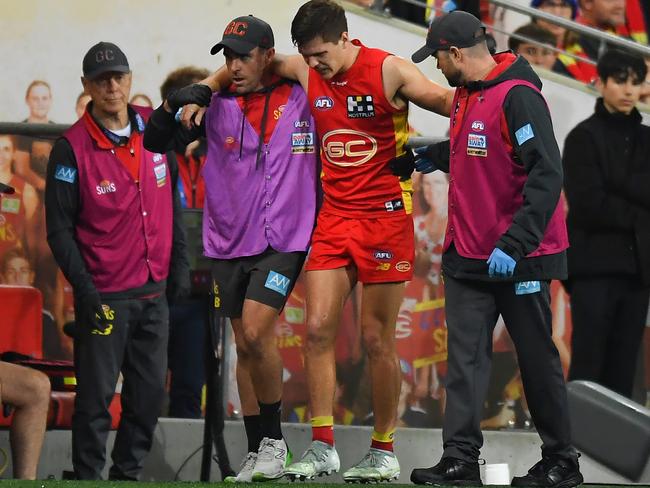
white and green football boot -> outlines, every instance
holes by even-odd
[[[344,481],[349,483],[360,482],[360,483],[390,481],[398,479],[400,475],[400,467],[397,458],[393,452],[371,448],[359,463],[344,472],[343,477]]]
[[[318,440],[312,442],[299,461],[289,466],[285,471],[285,476],[293,480],[308,480],[319,476],[328,475],[339,471],[340,467],[340,460],[337,452],[335,448],[327,443]]]

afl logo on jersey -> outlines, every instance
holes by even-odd
[[[314,108],[321,111],[328,110],[332,109],[334,105],[334,101],[329,97],[325,96],[321,96],[321,97],[316,98],[314,102]]]
[[[375,156],[377,152],[378,146],[376,139],[362,132],[348,129],[341,129],[327,132],[321,142],[321,147],[328,162],[335,165],[344,167],[351,166],[358,166],[367,162]]]

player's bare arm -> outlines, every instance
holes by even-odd
[[[308,82],[309,68],[303,56],[299,55],[290,55],[276,54],[271,65],[274,73],[283,78],[294,80],[299,82],[305,91],[307,90]]]
[[[276,54],[273,59],[273,62],[271,66],[274,73],[281,77],[298,81],[306,92],[307,89],[309,68],[301,55],[288,55]],[[230,85],[232,78],[225,64],[200,82],[210,87],[214,93]],[[188,128],[200,125],[206,108],[194,104],[185,106],[182,111],[181,120],[184,125]],[[166,104],[165,109],[170,111]]]
[[[395,107],[400,108],[405,106],[405,101],[410,101],[423,108],[447,117],[450,115],[454,91],[440,86],[429,79],[412,63],[398,56],[388,56],[384,62],[382,68],[384,88],[387,97]]]

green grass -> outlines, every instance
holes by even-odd
[[[32,481],[12,480],[0,480],[0,488],[89,488],[93,487],[108,488],[205,488],[209,486],[213,488],[232,488],[233,484],[219,483],[212,483],[208,485],[198,482],[125,482],[103,481],[69,481],[47,480]],[[293,483],[283,482],[281,483],[256,483],[246,484],[246,488],[276,488],[282,485],[285,488]],[[293,485],[297,487],[305,484],[312,488],[342,488],[343,484],[329,484],[309,482],[307,483],[294,483]],[[598,484],[584,484],[583,488],[631,487],[648,486],[650,485],[620,485]],[[413,488],[414,485],[403,485],[390,483],[379,485],[386,488],[399,488],[408,487]],[[360,488],[378,485],[362,485],[355,484],[346,486]],[[489,488],[498,488],[498,485],[493,485]]]

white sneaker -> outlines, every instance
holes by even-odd
[[[277,440],[265,437],[261,441],[252,475],[252,481],[260,482],[277,479],[284,475],[284,470],[291,461],[291,454],[284,439]]]
[[[370,448],[369,452],[366,455],[360,462],[346,471],[343,475],[344,482],[373,482],[390,481],[398,479],[400,475],[400,468],[399,463],[394,453],[374,448]]]
[[[285,469],[285,475],[294,480],[303,480],[316,478],[316,476],[329,475],[334,472],[338,472],[340,468],[340,460],[337,452],[335,448],[327,443],[320,441],[313,441],[305,452],[300,460]]]
[[[252,477],[253,471],[258,454],[255,452],[248,452],[240,465],[240,469],[239,473],[235,476],[230,476],[225,478],[223,482],[230,483],[247,483],[252,482]]]

